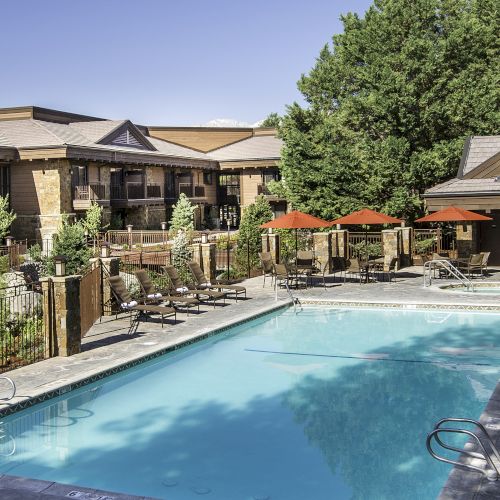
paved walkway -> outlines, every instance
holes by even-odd
[[[17,383],[17,396],[11,401],[0,404],[0,415],[8,413],[13,403],[25,404],[48,393],[52,395],[63,393],[77,386],[82,379],[97,378],[137,362],[146,356],[152,356],[163,353],[179,344],[188,343],[208,335],[213,331],[292,303],[285,289],[278,290],[277,294],[268,282],[264,288],[261,277],[246,280],[243,284],[247,287],[248,299],[238,301],[228,300],[226,305],[211,306],[205,305],[200,308],[200,313],[178,314],[178,322],[175,326],[169,322],[162,328],[159,320],[142,321],[131,328],[129,317],[123,314],[117,319],[110,317],[95,325],[83,340],[82,350],[80,354],[66,358],[58,357],[13,370],[7,374]],[[491,295],[440,290],[439,286],[455,282],[437,279],[432,287],[423,288],[422,267],[407,268],[398,274],[396,282],[384,282],[361,284],[357,281],[344,283],[329,277],[324,288],[320,279],[313,288],[292,290],[293,295],[299,298],[303,304],[327,302],[343,306],[376,304],[388,306],[455,308],[471,307],[481,309],[500,310],[500,295]],[[500,272],[494,272],[485,280],[473,280],[478,283],[498,281],[500,286]],[[14,496],[8,497],[1,498],[23,498]],[[0,477],[0,490],[3,483]]]

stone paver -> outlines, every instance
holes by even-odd
[[[226,306],[202,306],[200,313],[178,314],[179,323],[175,325],[168,322],[162,330],[159,320],[142,321],[132,327],[127,316],[105,318],[94,326],[83,340],[82,353],[69,357],[57,357],[11,371],[7,374],[16,382],[17,394],[14,400],[0,404],[0,414],[8,412],[12,404],[25,401],[52,391],[64,392],[82,380],[155,354],[180,344],[201,338],[216,330],[292,303],[285,289],[281,289],[276,293],[270,285],[262,286],[262,278],[258,277],[244,281],[248,294],[248,300],[228,300]],[[343,306],[359,304],[381,304],[408,307],[421,306],[447,308],[459,308],[465,306],[500,310],[500,296],[442,291],[439,286],[457,281],[435,280],[433,287],[423,288],[422,268],[415,267],[399,272],[396,282],[384,282],[361,284],[356,281],[344,283],[329,277],[325,288],[320,279],[314,288],[292,290],[292,294],[300,300],[302,304],[326,302]],[[500,281],[500,273],[494,271],[486,281]],[[455,491],[453,484],[448,484],[443,493]],[[491,495],[491,486],[483,494]],[[479,283],[484,280],[474,280]]]

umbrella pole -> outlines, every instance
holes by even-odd
[[[297,266],[298,250],[298,230],[296,227],[295,232],[295,244],[296,256],[295,263]]]

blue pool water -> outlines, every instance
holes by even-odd
[[[478,418],[500,375],[500,315],[490,314],[381,310],[311,308],[295,315],[290,311],[278,312],[240,326],[225,333],[6,418],[2,426],[5,437],[0,442],[0,472],[104,489],[176,500],[208,499],[231,500],[435,499],[449,472],[449,467],[430,458],[425,448],[425,436],[437,420],[448,415]]]

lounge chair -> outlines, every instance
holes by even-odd
[[[290,286],[291,282],[294,278],[292,277],[286,264],[273,263],[274,270],[275,282],[274,284],[275,288],[285,284],[286,286]]]
[[[260,252],[259,255],[260,260],[263,273],[263,288],[265,285],[266,276],[271,276],[271,285],[273,285],[274,278],[275,278],[273,261],[271,252]]]
[[[361,261],[357,258],[352,258],[347,261],[347,265],[346,274],[354,275],[354,276],[358,275],[359,280],[360,285],[364,279],[368,284],[370,276],[368,263],[365,261]]]
[[[173,286],[172,295],[177,295],[182,296],[191,295],[202,301],[212,301],[214,309],[218,300],[223,300],[224,305],[225,303],[226,293],[210,290],[197,289],[183,282],[174,266],[165,266],[165,271]],[[206,299],[201,298],[206,296]]]
[[[202,290],[209,290],[222,291],[227,294],[234,293],[235,295],[236,303],[238,300],[238,294],[244,294],[246,299],[246,287],[238,285],[225,284],[218,282],[212,283],[208,280],[200,266],[197,262],[192,261],[188,265],[193,276],[197,287]]]
[[[188,314],[190,306],[191,307],[197,306],[199,311],[199,300],[193,297],[185,297],[177,295],[164,294],[156,289],[146,270],[142,269],[134,273],[141,287],[143,293],[148,303],[160,303],[163,301],[168,301],[175,307],[186,307]]]
[[[481,252],[482,256],[482,264],[483,270],[488,276],[488,262],[491,252]]]
[[[161,316],[162,329],[164,322],[164,317],[174,316],[174,325],[176,322],[176,310],[171,307],[147,304],[139,304],[137,301],[133,300],[123,280],[120,276],[110,276],[108,280],[112,293],[121,310],[125,312],[130,312],[137,311],[138,313],[137,320],[141,314],[155,313]]]

